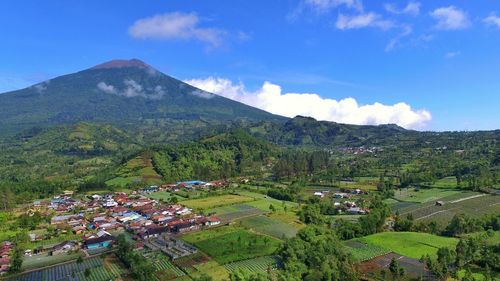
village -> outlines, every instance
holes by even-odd
[[[144,195],[156,192],[177,190],[181,188],[192,190],[224,187],[226,183],[221,181],[205,182],[196,180],[158,186],[149,186],[128,194],[121,192],[88,195],[77,199],[71,191],[67,191],[48,200],[35,201],[25,213],[32,215],[37,213],[44,217],[50,217],[49,227],[52,232],[43,234],[28,233],[31,242],[41,242],[39,247],[26,249],[24,253],[25,259],[44,258],[66,255],[81,251],[87,257],[106,253],[111,249],[117,234],[124,233],[133,240],[135,249],[141,249],[146,246],[153,250],[160,250],[172,259],[189,255],[197,252],[196,248],[175,238],[176,234],[213,227],[222,224],[217,216],[206,216],[196,213],[191,209],[179,204],[171,204],[148,198]],[[0,246],[0,274],[8,272],[11,259],[12,250],[15,246],[13,242],[5,241]],[[50,242],[53,235],[61,235],[75,238],[55,243],[43,243],[45,239]]]

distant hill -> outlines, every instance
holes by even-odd
[[[500,142],[500,130],[488,131],[464,132],[426,132],[407,130],[394,124],[379,125],[375,126],[371,125],[353,125],[324,121],[318,121],[309,117],[298,116],[283,122],[271,122],[263,121],[248,129],[253,135],[267,140],[281,146],[326,147],[331,148],[348,147],[371,146],[416,147],[441,147],[446,146],[450,149],[463,147],[467,143],[472,144],[489,140],[495,143]]]
[[[216,123],[241,120],[252,121],[269,121],[286,120],[284,118],[244,104],[201,90],[162,73],[141,61],[134,60],[114,60],[83,71],[58,77],[32,86],[24,89],[5,93],[0,95],[0,132],[7,133],[16,133],[24,129],[39,126],[47,126],[65,124],[74,124],[78,122],[85,121],[135,127],[140,124],[161,120],[165,121],[178,120],[200,121],[207,123]]]

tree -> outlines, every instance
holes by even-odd
[[[91,274],[91,270],[88,268],[87,267],[84,271],[84,276],[87,278],[89,278]]]
[[[269,209],[272,210],[270,211],[274,213],[275,211],[276,213],[276,209],[273,204],[270,204]]]
[[[10,271],[15,273],[20,271],[23,263],[23,250],[17,246],[16,246],[13,251],[13,252],[10,263]]]
[[[391,272],[393,280],[397,280],[399,275],[399,265],[395,258],[393,257],[391,260],[389,267],[389,271]]]
[[[468,267],[465,272],[465,273],[464,277],[460,280],[465,281],[474,281],[476,280],[473,275],[470,269]]]

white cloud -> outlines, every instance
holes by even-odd
[[[361,10],[363,9],[363,5],[361,0],[305,0],[304,3],[320,11],[325,11],[336,8],[340,6],[344,6],[350,8],[356,9],[357,10]]]
[[[42,94],[47,88],[50,83],[50,80],[46,80],[46,81],[36,84],[32,86],[35,90],[37,92],[40,94]]]
[[[340,14],[339,15],[336,22],[336,27],[341,30],[354,29],[358,29],[368,27],[375,27],[380,28],[385,30],[390,28],[394,26],[394,25],[391,21],[383,20],[380,15],[373,12],[368,12],[370,13],[365,13],[357,15],[351,16]]]
[[[390,40],[388,44],[386,46],[385,51],[387,52],[391,51],[399,45],[401,44],[400,41],[405,37],[411,34],[413,31],[412,27],[408,25],[402,25],[401,27],[401,31],[397,36]]]
[[[261,88],[254,92],[250,92],[245,89],[244,85],[240,83],[234,84],[228,79],[210,77],[205,79],[196,79],[184,81],[187,83],[206,91],[214,93],[267,111],[272,113],[290,117],[298,115],[310,116],[319,120],[324,120],[352,124],[370,124],[372,125],[394,123],[406,128],[415,129],[420,129],[425,128],[426,124],[432,119],[430,112],[423,110],[414,110],[407,104],[403,102],[392,105],[386,105],[379,103],[364,105],[359,105],[355,99],[350,97],[339,100],[323,98],[316,94],[312,93],[282,93],[281,87],[266,81]]]
[[[454,52],[449,52],[445,54],[445,58],[450,59],[454,58],[461,55],[461,52],[459,51],[452,51]]]
[[[396,14],[407,14],[412,15],[414,16],[419,15],[421,3],[419,2],[410,1],[404,8],[400,9],[394,4],[390,3],[385,4],[384,6],[385,10],[391,13]]]
[[[492,14],[484,19],[483,22],[488,25],[493,26],[500,28],[500,16],[496,16],[495,12],[494,14],[493,12]]]
[[[100,82],[97,84],[97,88],[102,91],[106,93],[113,94],[117,94],[117,92],[114,86],[113,85],[109,85],[104,82]]]
[[[134,80],[130,79],[127,79],[123,81],[124,86],[123,89],[118,89],[114,86],[106,83],[102,81],[97,84],[97,88],[102,91],[108,94],[112,94],[121,96],[129,98],[136,97],[140,97],[148,99],[157,100],[162,98],[166,93],[162,87],[158,85],[154,88],[150,88],[146,89],[141,85]]]
[[[437,20],[436,28],[444,30],[456,30],[463,29],[467,28],[470,24],[467,14],[463,11],[453,6],[443,7],[434,10],[430,14],[433,18]]]
[[[129,29],[129,33],[132,37],[140,39],[161,39],[165,40],[180,39],[186,40],[193,39],[206,43],[213,47],[219,46],[222,42],[225,31],[214,28],[207,28],[199,27],[199,17],[194,13],[186,13],[175,12],[171,13],[163,14],[147,18],[137,20]]]

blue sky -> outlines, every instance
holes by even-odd
[[[271,1],[265,0],[243,1],[228,0],[98,1],[0,1],[0,37],[0,92],[21,88],[60,75],[78,71],[115,58],[139,58],[165,73],[216,93],[280,114],[291,116],[297,114],[311,115],[319,119],[359,124],[397,123],[408,128],[436,130],[500,129],[500,1],[419,1],[303,0]]]

